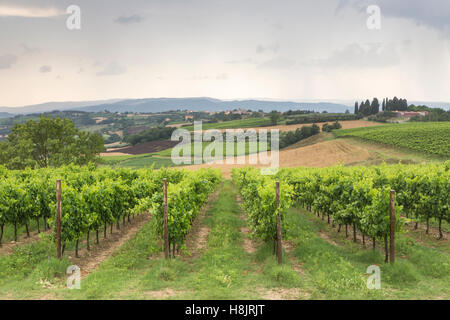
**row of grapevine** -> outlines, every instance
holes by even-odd
[[[266,176],[260,175],[258,169],[233,169],[232,174],[233,183],[237,186],[241,195],[243,202],[243,206],[248,215],[248,220],[249,226],[253,233],[265,241],[274,241],[274,251],[275,251],[277,236],[277,215],[278,213],[276,199],[276,180],[271,176]],[[293,187],[283,182],[280,186],[280,211],[283,213],[291,206],[293,194]],[[282,233],[286,233],[286,224],[284,220],[284,215],[281,214],[281,221]]]
[[[169,190],[179,188],[180,192],[187,190],[197,195],[197,199],[181,197],[184,202],[172,210],[173,214],[182,217],[187,213],[176,209],[191,207],[190,201],[195,200],[195,204],[200,204],[215,185],[219,178],[219,173],[209,170],[201,170],[197,173],[174,169],[148,170],[115,169],[68,166],[56,169],[48,169],[13,171],[0,169],[0,226],[3,234],[3,229],[6,224],[14,225],[16,230],[18,225],[25,225],[28,232],[28,225],[31,219],[44,219],[44,229],[47,229],[47,219],[51,226],[55,226],[56,198],[56,179],[62,179],[62,199],[61,240],[64,248],[68,242],[76,241],[76,255],[78,251],[78,243],[82,236],[86,235],[89,249],[89,234],[95,230],[97,243],[99,232],[102,228],[106,238],[106,228],[115,224],[120,228],[120,221],[124,224],[133,215],[142,213],[162,197],[162,179],[166,178],[169,184]],[[189,183],[193,184],[195,188],[187,188]],[[14,235],[17,241],[17,231]],[[204,192],[198,196],[197,192]]]
[[[203,170],[192,172],[177,184],[169,184],[167,189],[168,211],[168,229],[169,245],[172,249],[172,255],[175,256],[175,251],[183,248],[186,235],[190,229],[193,221],[202,206],[208,198],[209,194],[214,190],[221,179],[221,175],[220,170],[211,170]],[[139,206],[140,210],[149,210],[156,220],[158,234],[162,238],[164,234],[164,211],[163,194],[160,190],[142,201]]]
[[[339,137],[356,137],[371,141],[409,149],[424,153],[440,155],[446,157],[450,157],[450,122],[439,122],[411,123],[381,125],[377,126],[339,130],[334,131],[335,135]]]
[[[442,238],[441,220],[450,221],[450,161],[443,164],[411,165],[385,165],[374,167],[344,167],[340,166],[328,168],[287,168],[280,170],[276,177],[285,188],[285,196],[292,196],[292,200],[297,202],[306,208],[328,218],[328,222],[339,225],[339,231],[343,225],[352,225],[354,232],[354,239],[356,239],[356,230],[360,231],[364,237],[371,237],[375,246],[376,239],[384,240],[386,250],[390,227],[390,190],[396,190],[396,230],[399,231],[405,222],[404,215],[410,221],[417,223],[421,221],[426,221],[428,230],[430,218],[436,218],[439,222],[439,228]],[[274,178],[260,176],[257,169],[246,168],[234,170],[233,175],[234,182],[239,188],[244,199],[244,206],[251,217],[267,216],[271,214],[275,216],[275,210],[270,205],[270,199],[262,196],[265,192],[269,192],[274,188],[268,188]],[[273,233],[273,221],[269,221],[272,228],[264,229],[265,225],[253,227],[254,231],[264,234],[268,240]]]
[[[436,218],[441,226],[442,219],[449,222],[450,162],[442,164],[410,165],[386,165],[375,167],[339,167],[319,169],[285,169],[280,172],[280,177],[295,187],[298,200],[315,211],[328,215],[341,224],[355,224],[365,234],[380,237],[388,232],[388,223],[386,223],[389,210],[389,190],[394,189],[397,195],[398,210],[408,218],[417,222],[424,221],[428,223],[431,218]]]

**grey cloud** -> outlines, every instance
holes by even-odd
[[[0,56],[0,69],[7,69],[11,68],[14,63],[16,63],[17,59],[17,56],[11,54],[8,54]]]
[[[272,59],[262,63],[257,67],[261,68],[265,68],[282,69],[293,67],[296,63],[295,61],[287,58],[280,57],[278,58]]]
[[[284,25],[280,23],[274,23],[270,25],[271,27],[272,28],[277,31],[282,31],[280,30],[284,29]]]
[[[44,65],[40,67],[39,72],[44,73],[48,73],[52,71],[52,67],[48,65]]]
[[[125,16],[121,16],[115,19],[115,22],[121,24],[127,25],[135,23],[140,23],[143,19],[143,17],[137,14],[133,14],[135,15]]]
[[[274,53],[278,52],[279,48],[279,44],[277,43],[269,45],[266,46],[262,45],[258,45],[256,48],[256,53],[260,54],[269,51]]]
[[[35,47],[30,47],[25,44],[22,44],[21,46],[24,51],[25,54],[35,54],[40,52],[40,49]]]
[[[126,68],[122,66],[121,66],[116,62],[111,62],[101,71],[97,73],[97,76],[108,76],[124,74],[126,72]]]
[[[393,44],[384,45],[380,43],[369,43],[363,44],[353,43],[341,49],[335,51],[328,58],[322,59],[313,59],[302,64],[304,65],[326,67],[367,68],[387,67],[397,65],[400,61],[395,45]]]
[[[377,5],[380,7],[382,15],[387,16],[409,19],[414,21],[419,24],[423,24],[440,30],[446,33],[450,36],[450,1],[444,0],[410,0],[406,1],[402,0],[340,0],[335,12],[338,12],[347,7],[353,7],[360,11],[365,12],[369,5]]]

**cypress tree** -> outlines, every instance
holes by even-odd
[[[374,98],[370,107],[370,114],[377,114],[379,111],[379,106],[380,108],[379,102],[377,98]]]

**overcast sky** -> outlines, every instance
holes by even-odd
[[[260,98],[291,100],[350,100],[377,97],[405,97],[409,100],[450,101],[450,0],[170,0],[0,0],[0,106],[19,106],[54,101],[71,101],[122,98],[177,97],[205,96],[225,99]],[[81,30],[68,30],[66,8],[73,3],[81,8]],[[377,4],[381,10],[381,30],[370,30],[366,24],[369,14],[365,11],[370,4]]]

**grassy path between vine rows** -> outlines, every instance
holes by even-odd
[[[305,294],[301,294],[299,274],[288,265],[278,266],[272,254],[270,246],[263,246],[253,253],[248,252],[244,249],[245,235],[240,231],[245,225],[232,185],[226,181],[220,188],[218,197],[204,216],[199,215],[200,221],[196,221],[190,238],[200,237],[208,230],[207,243],[201,247],[201,253],[196,253],[191,257],[184,255],[167,261],[163,258],[152,221],[147,224],[117,255],[106,261],[82,282],[82,289],[70,291],[62,290],[63,298],[74,299],[107,299],[112,298],[129,299],[274,299],[301,298]]]
[[[418,236],[417,232],[407,231],[396,236],[396,261],[394,265],[384,263],[384,252],[382,243],[378,242],[376,250],[372,250],[371,245],[363,246],[360,238],[355,244],[352,240],[352,234],[350,230],[347,238],[343,227],[340,233],[325,221],[306,210],[293,208],[289,210],[287,217],[290,224],[294,226],[291,230],[291,236],[296,237],[296,233],[304,234],[295,240],[295,254],[298,260],[304,263],[303,267],[309,272],[315,288],[328,298],[347,298],[351,299],[360,298],[393,299],[450,299],[450,249],[448,241],[431,240],[429,236],[428,241],[440,244],[434,246],[424,245],[417,241]],[[358,285],[358,275],[363,274],[369,265],[377,265],[381,267],[381,290],[368,290]],[[291,223],[296,220],[300,223]]]
[[[66,258],[59,262],[53,255],[55,245],[48,239],[17,248],[14,253],[0,260],[0,299],[450,299],[449,247],[444,244],[434,248],[422,245],[408,234],[399,236],[397,243],[398,260],[395,265],[385,265],[383,251],[363,249],[359,243],[351,243],[351,234],[348,239],[319,218],[301,209],[292,208],[286,213],[287,235],[283,242],[284,263],[279,266],[273,253],[272,243],[265,243],[252,237],[235,188],[229,181],[225,181],[219,188],[212,200],[198,216],[188,237],[187,248],[193,252],[192,256],[186,253],[168,261],[164,259],[160,241],[156,232],[155,220],[151,219],[142,226],[140,230],[94,270],[82,279],[80,291],[66,289],[65,269],[72,263]],[[369,290],[366,286],[366,268],[374,264],[381,266],[381,290]],[[195,245],[195,239],[200,239],[201,245]]]

